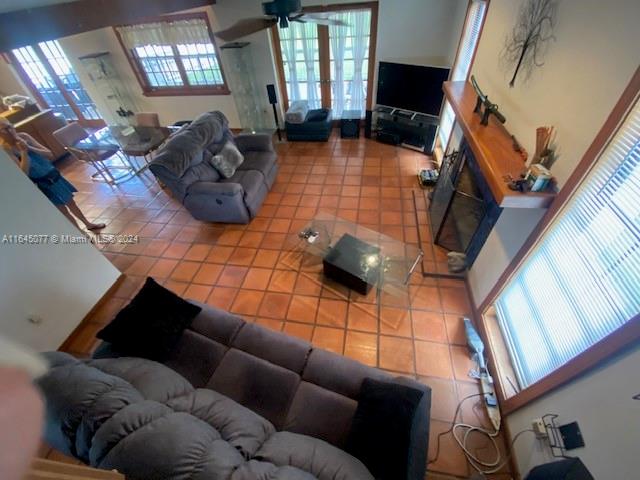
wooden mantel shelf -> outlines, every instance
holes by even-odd
[[[514,151],[511,136],[504,126],[491,115],[488,126],[480,125],[480,115],[473,113],[477,96],[473,87],[468,81],[444,82],[443,87],[446,98],[450,103],[456,116],[456,121],[461,127],[465,137],[499,206],[506,208],[547,208],[556,195],[552,192],[530,192],[526,193],[510,190],[505,179],[510,175],[514,178],[518,178],[526,166],[519,154]]]

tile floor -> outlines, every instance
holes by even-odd
[[[248,225],[207,224],[196,220],[158,186],[150,172],[114,188],[90,180],[90,167],[68,159],[59,165],[64,175],[78,187],[77,201],[90,219],[107,223],[104,233],[140,235],[139,243],[132,245],[110,245],[103,248],[105,256],[127,276],[120,286],[87,323],[68,349],[72,354],[87,355],[98,345],[94,335],[136,292],[147,275],[153,277],[178,294],[236,312],[248,320],[310,341],[316,345],[397,374],[413,377],[433,388],[430,457],[435,453],[435,435],[448,429],[458,401],[478,389],[466,373],[471,367],[460,316],[470,313],[467,291],[462,281],[429,279],[416,272],[411,279],[411,309],[395,329],[377,320],[371,303],[334,295],[316,276],[297,274],[281,262],[286,238],[298,231],[320,209],[381,232],[408,243],[417,244],[416,212],[425,256],[422,267],[427,271],[446,271],[446,251],[432,245],[423,191],[417,185],[416,174],[419,168],[429,168],[432,163],[428,156],[368,140],[341,140],[335,132],[328,143],[277,143],[281,171],[258,216]],[[466,478],[472,473],[450,434],[443,436],[439,460],[429,466],[429,479]],[[487,425],[480,403],[471,398],[463,406],[460,417],[467,423]],[[481,457],[491,458],[483,438],[473,438],[473,446]],[[507,468],[492,478],[511,479]],[[42,451],[59,459],[58,452]],[[414,207],[413,192],[417,200],[417,213]]]

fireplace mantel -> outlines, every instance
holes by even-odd
[[[525,167],[523,160],[513,147],[511,136],[504,126],[491,115],[488,126],[480,125],[480,115],[473,113],[477,96],[473,87],[469,82],[444,82],[443,89],[446,97],[451,105],[456,116],[456,121],[460,126],[467,141],[498,205],[504,208],[545,208],[549,206],[555,196],[554,192],[531,192],[525,193],[509,190],[506,179],[510,174],[512,178],[518,178]]]

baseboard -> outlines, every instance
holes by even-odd
[[[61,345],[58,349],[60,351],[67,351],[69,347],[78,336],[85,325],[90,319],[97,312],[119,287],[126,277],[125,273],[121,273],[112,285],[101,297],[85,316]]]

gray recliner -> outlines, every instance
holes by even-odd
[[[408,378],[395,377],[336,354],[312,347],[309,343],[247,322],[237,316],[194,301],[202,308],[164,364],[138,358],[122,357],[107,343],[102,343],[91,360],[79,360],[58,351],[46,354],[53,368],[39,381],[47,406],[46,441],[55,448],[98,468],[116,469],[132,479],[314,480],[373,480],[373,476],[362,462],[344,450],[359,400],[360,387],[365,377],[410,386],[424,393],[413,415],[405,472],[392,480],[424,480],[429,431],[430,389]]]
[[[226,117],[220,112],[208,112],[200,116],[173,136],[160,148],[149,167],[156,177],[170,189],[177,200],[181,202],[196,219],[204,221],[228,223],[248,223],[258,212],[277,175],[278,167],[271,137],[265,134],[241,134],[234,137],[229,129]],[[222,178],[211,162],[211,158],[218,153],[229,139],[233,141],[244,156],[244,161],[230,179]]]

